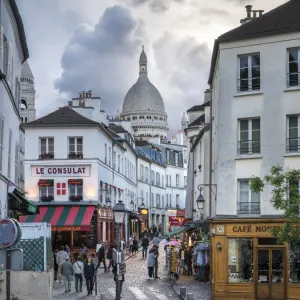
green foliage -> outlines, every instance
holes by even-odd
[[[273,166],[271,169],[269,174],[262,179],[258,177],[252,177],[250,180],[250,189],[255,192],[260,192],[266,189],[271,192],[271,201],[275,209],[281,211],[284,219],[284,223],[282,227],[276,227],[271,230],[272,235],[278,239],[278,243],[290,243],[294,241],[298,241],[300,238],[300,209],[299,211],[300,203],[299,185],[300,177],[300,170],[290,169],[285,170],[279,166]]]
[[[4,280],[5,279],[0,279],[0,295],[3,291],[2,285],[4,281]],[[0,276],[3,275],[3,272],[0,272]]]
[[[13,294],[11,294],[11,300],[20,300],[20,298]]]

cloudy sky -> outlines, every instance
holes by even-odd
[[[207,86],[207,79],[214,39],[223,33],[238,26],[241,18],[246,16],[245,5],[252,4],[254,9],[264,9],[266,12],[288,0],[122,0],[17,0],[19,8],[25,27],[30,54],[29,62],[35,77],[37,117],[42,116],[65,104],[68,99],[76,97],[81,90],[93,90],[93,95],[102,97],[102,109],[113,115],[121,111],[124,98],[130,87],[136,82],[138,75],[138,59],[143,44],[148,57],[148,77],[161,93],[169,116],[169,124],[173,132],[180,128],[180,120],[183,112],[192,106],[203,102],[203,93]]]

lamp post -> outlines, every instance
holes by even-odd
[[[116,229],[117,247],[116,251],[114,254],[114,261],[117,265],[117,271],[115,275],[116,277],[116,300],[120,300],[121,298],[121,284],[122,276],[125,272],[125,265],[124,261],[125,257],[124,253],[121,248],[121,235],[120,228],[122,223],[123,225],[126,212],[125,204],[121,201],[119,201],[115,206],[113,209],[114,219],[116,225]]]
[[[197,187],[200,193],[196,201],[198,209],[200,210],[200,216],[201,222],[203,219],[203,212],[205,200],[202,194],[203,188],[209,186],[211,189],[211,193],[213,193],[215,197],[215,201],[216,199],[217,185],[215,184],[199,184],[198,187]],[[214,187],[216,191],[214,192],[212,188],[213,187]],[[210,204],[211,206],[211,203]]]

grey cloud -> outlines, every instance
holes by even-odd
[[[215,8],[211,7],[207,8],[200,9],[200,13],[203,15],[209,15],[222,16],[226,16],[226,17],[230,15],[229,12],[224,9]]]
[[[154,12],[164,12],[168,10],[169,10],[170,6],[171,6],[172,2],[179,3],[183,3],[187,0],[118,0],[121,1],[125,1],[126,4],[133,6],[140,6],[146,3],[148,4],[150,9]]]
[[[66,47],[61,59],[61,64],[63,71],[61,76],[54,83],[55,87],[61,93],[65,93],[71,97],[75,95],[80,91],[86,89],[93,89],[93,94],[102,98],[103,109],[107,110],[110,113],[116,113],[121,106],[127,90],[137,77],[138,73],[137,64],[139,52],[141,51],[141,39],[135,34],[139,29],[139,23],[133,18],[128,10],[120,6],[114,6],[106,9],[95,28],[87,25],[82,25],[79,29],[75,31],[74,36]],[[137,63],[132,63],[135,58]]]

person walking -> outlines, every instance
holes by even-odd
[[[153,239],[152,241],[153,245],[157,246],[158,248],[160,241],[160,239],[159,239],[157,234],[156,234]]]
[[[97,270],[100,266],[101,262],[103,262],[104,267],[104,271],[107,272],[107,268],[105,258],[105,248],[103,243],[99,249],[98,254],[98,263],[96,269]]]
[[[148,247],[149,245],[149,240],[147,236],[148,235],[145,235],[142,241],[142,258],[147,258]]]
[[[65,293],[67,293],[71,291],[71,281],[73,281],[74,271],[73,265],[70,263],[70,259],[69,256],[67,256],[64,263],[62,265],[62,270],[64,278],[65,289]]]
[[[58,251],[56,248],[53,253],[53,257],[54,263],[53,262],[54,270],[54,282],[58,282],[58,266],[56,257],[58,252]]]
[[[110,268],[113,267],[113,253],[114,245],[111,245],[107,252],[107,259],[109,259],[108,271],[110,271]]]
[[[134,237],[132,234],[129,240],[129,252],[132,252],[133,244]]]
[[[61,246],[59,251],[56,256],[56,261],[58,265],[58,277],[59,283],[61,283],[62,275],[62,265],[66,260],[67,257],[69,257],[66,251],[64,251],[64,246]]]
[[[68,245],[66,243],[65,248],[64,250],[68,253],[66,254],[70,255],[70,249]]]
[[[133,238],[132,247],[132,256],[134,253],[135,255],[138,250],[138,239],[137,241],[136,237]]]
[[[83,265],[81,257],[77,257],[76,261],[73,266],[74,267],[75,279],[75,288],[76,292],[82,292],[83,275],[84,273],[84,263]]]
[[[159,278],[158,275],[158,257],[159,255],[158,246],[153,245],[152,249],[149,252],[150,255],[150,252],[153,252],[155,257],[154,274],[154,278],[158,279]]]
[[[86,284],[88,293],[87,295],[91,295],[93,290],[93,283],[95,272],[95,268],[90,257],[88,257],[87,262],[84,266],[84,275],[86,280]]]
[[[80,251],[84,261],[86,260],[88,253],[88,251],[84,244],[82,244],[82,248],[81,246]]]
[[[154,251],[150,251],[152,252],[149,252],[148,261],[148,274],[149,278],[151,278],[152,279],[154,275],[154,270],[156,255],[155,257]]]

